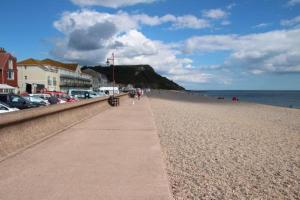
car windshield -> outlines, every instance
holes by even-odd
[[[79,95],[84,95],[86,91],[72,91],[71,94],[72,96]]]
[[[30,101],[30,97],[28,96],[24,96],[23,98]]]
[[[34,97],[30,97],[30,101],[39,102],[43,101],[44,100],[39,97],[33,96]]]
[[[43,98],[43,95],[41,94],[34,94],[29,96],[34,97]]]
[[[15,103],[20,103],[24,102],[24,101],[28,103],[30,101],[22,97],[18,96],[11,96],[11,101]]]

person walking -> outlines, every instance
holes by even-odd
[[[59,100],[55,95],[51,95],[48,100],[48,101],[51,105],[56,104],[58,104]]]
[[[142,94],[142,92],[140,88],[137,88],[137,96],[139,101],[140,99],[140,98]]]

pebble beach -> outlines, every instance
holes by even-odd
[[[300,199],[300,110],[242,102],[234,102],[209,98],[184,92],[168,91],[151,91],[149,98],[158,131],[166,165],[166,169],[174,199],[178,200],[193,199]]]

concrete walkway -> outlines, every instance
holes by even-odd
[[[0,163],[0,200],[6,200],[77,200],[103,199],[108,200],[112,199],[121,200],[157,200],[172,199],[164,167],[159,141],[149,105],[148,99],[144,97],[133,105],[131,99],[127,99],[122,102],[120,107],[112,108],[57,135],[19,154]]]

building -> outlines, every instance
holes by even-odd
[[[16,93],[16,88],[6,84],[0,84],[0,93]]]
[[[30,58],[17,63],[18,69],[18,78],[19,76],[18,82],[20,90],[21,93],[25,92],[30,93],[38,93],[45,89],[49,91],[60,91],[60,79],[59,72],[57,68],[50,65],[45,64],[42,62],[38,60]]]
[[[17,59],[9,53],[8,53],[2,48],[0,48],[0,84],[2,84],[3,88],[10,88],[12,87],[17,88],[18,86],[18,80],[17,65],[16,63]]]
[[[58,70],[60,75],[60,90],[66,92],[70,89],[91,89],[92,87],[92,76],[88,74],[82,72],[79,64],[75,63],[64,63],[50,59],[46,59],[41,61],[43,63],[47,65],[55,66]]]
[[[90,75],[91,77],[92,75],[92,87],[94,91],[98,91],[100,87],[107,86],[108,82],[108,80],[106,76],[105,75],[95,71],[96,70],[94,70],[90,68],[84,68],[86,69],[82,69],[82,73],[83,72]]]
[[[31,58],[18,63],[19,77],[19,87],[21,88],[21,92],[25,92],[32,93],[39,92],[43,89],[50,91],[59,91],[68,92],[69,89],[91,89],[92,85],[92,76],[81,72],[79,64],[71,63],[64,63],[50,59],[38,60]]]

